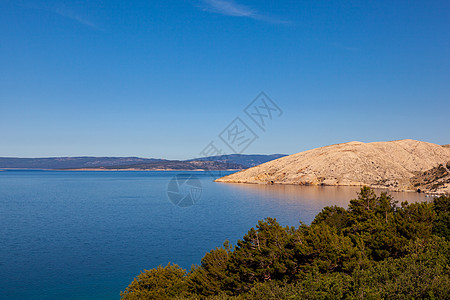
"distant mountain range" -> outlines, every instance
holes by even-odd
[[[288,155],[281,154],[263,155],[252,154],[254,155],[231,154],[229,155],[217,156],[213,156],[194,159],[187,161],[213,161],[231,164],[236,164],[241,165],[247,168],[259,165],[263,163],[277,159]]]
[[[104,169],[109,170],[113,169],[160,170],[174,170],[181,169],[185,170],[204,169],[213,170],[244,169],[282,157],[287,155],[278,154],[268,155],[247,155],[233,154],[231,155],[216,156],[185,160],[170,160],[149,158],[129,157],[60,157],[38,158],[18,158],[0,157],[0,168],[7,169]]]

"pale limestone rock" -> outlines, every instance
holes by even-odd
[[[392,190],[417,190],[411,183],[411,178],[421,172],[425,172],[441,164],[446,164],[450,159],[450,148],[430,143],[407,139],[395,141],[366,143],[358,142],[352,142],[327,146],[306,151],[291,155],[220,178],[216,182],[245,183],[270,184],[329,185],[343,185],[352,186],[365,185],[376,187],[388,188]]]

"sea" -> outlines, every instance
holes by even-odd
[[[226,239],[234,245],[260,220],[271,216],[284,226],[299,226],[300,222],[310,224],[323,207],[334,205],[346,207],[351,199],[357,198],[358,187],[232,184],[213,182],[215,178],[232,172],[180,171],[57,171],[35,170],[2,170],[0,174],[0,299],[120,299],[120,293],[142,271],[173,262],[188,270],[195,264],[199,264],[205,253],[222,245]],[[398,192],[390,194],[399,202],[431,201],[424,194]]]

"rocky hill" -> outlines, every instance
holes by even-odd
[[[431,170],[441,165],[445,167],[450,160],[450,149],[436,144],[412,140],[399,140],[397,141],[368,143],[352,142],[318,148],[284,157],[216,180],[220,182],[241,183],[279,184],[320,185],[344,185],[351,186],[367,185],[373,187],[388,188],[392,190],[420,190],[426,192],[433,192],[442,193],[446,192],[444,185],[432,191],[426,184],[417,179],[425,174],[429,177],[431,173],[441,174]],[[434,181],[428,178],[428,182]]]

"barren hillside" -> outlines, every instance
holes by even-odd
[[[409,139],[396,141],[371,143],[353,142],[339,144],[318,148],[288,156],[218,179],[217,182],[242,183],[277,184],[322,185],[368,185],[374,187],[381,187],[393,190],[416,190],[421,187],[416,185],[418,181],[412,182],[412,178],[441,165],[446,166],[450,159],[450,149],[439,145]],[[425,186],[421,191],[428,191]],[[446,192],[437,190],[433,192]]]

